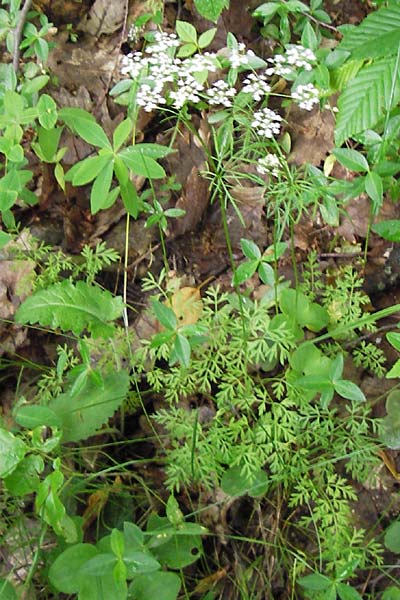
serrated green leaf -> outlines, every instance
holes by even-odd
[[[333,154],[336,158],[343,166],[352,171],[359,172],[365,172],[369,170],[369,166],[367,160],[362,154],[355,150],[344,148],[333,149]]]
[[[400,95],[400,71],[397,67],[397,56],[387,59],[378,60],[371,65],[360,70],[354,79],[349,82],[339,98],[338,105],[339,110],[335,134],[335,141],[337,146],[341,146],[346,139],[373,127],[380,118],[398,102]]]
[[[200,14],[205,18],[211,21],[216,22],[224,9],[229,7],[229,0],[194,0],[196,8]]]
[[[88,329],[96,337],[107,337],[114,331],[110,326],[110,322],[120,317],[123,309],[122,297],[113,297],[111,293],[96,286],[80,281],[75,284],[68,280],[65,280],[36,293],[25,300],[19,307],[15,316],[16,321],[21,324],[34,323],[39,323],[43,326],[62,329],[64,331],[71,331],[77,335]]]
[[[343,50],[350,51],[353,58],[365,58],[369,59],[391,55],[397,51],[400,41],[400,5],[392,3],[390,7],[383,7],[367,16],[360,25],[352,29],[344,35],[343,41],[339,44],[338,49]]]
[[[62,423],[63,442],[77,441],[88,438],[99,430],[122,404],[128,392],[130,382],[128,373],[122,370],[103,376],[103,385],[101,389],[89,379],[84,387],[78,394],[72,395],[67,391],[50,401],[49,407],[58,416]]]
[[[175,26],[177,34],[182,41],[186,43],[190,43],[196,46],[197,42],[197,33],[195,27],[191,23],[179,20],[176,20]]]

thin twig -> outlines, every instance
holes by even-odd
[[[27,16],[29,10],[33,0],[25,0],[24,5],[20,13],[17,25],[14,31],[14,37],[13,60],[13,68],[15,73],[17,73],[19,68],[20,48],[20,44],[23,30]]]

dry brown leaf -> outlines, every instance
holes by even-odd
[[[185,210],[185,215],[173,221],[173,230],[175,235],[182,235],[187,232],[194,230],[199,224],[208,205],[209,195],[209,185],[208,181],[201,177],[198,168],[194,166],[189,175],[184,186],[182,194],[175,204],[176,208]]]
[[[168,303],[174,312],[180,326],[195,324],[199,319],[201,315],[203,307],[199,289],[190,287],[183,287],[175,292],[168,301]]]
[[[287,117],[289,124],[289,129],[292,139],[292,151],[290,155],[290,162],[299,165],[309,163],[316,166],[320,164],[334,147],[334,129],[335,123],[334,118],[330,111],[326,110],[320,112],[317,108],[310,112],[301,109],[293,104]]]

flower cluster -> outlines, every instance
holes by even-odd
[[[256,169],[260,174],[270,175],[277,178],[279,174],[281,168],[281,164],[279,159],[276,155],[272,154],[267,154],[266,156],[259,159]]]
[[[294,92],[292,90],[291,96],[302,109],[310,111],[314,105],[319,103],[319,93],[317,88],[312,84],[308,84],[304,85],[298,85]]]
[[[266,74],[256,74],[252,73],[242,82],[245,84],[241,91],[251,94],[253,98],[256,102],[260,101],[264,96],[268,95],[271,91],[271,87],[267,82],[267,78]]]
[[[284,77],[293,73],[294,69],[300,69],[302,68],[308,71],[312,70],[312,63],[317,59],[311,50],[300,45],[290,45],[285,55],[276,55],[268,60],[273,66],[269,71]]]
[[[238,69],[240,67],[244,66],[248,66],[251,58],[255,56],[255,53],[251,50],[246,51],[246,47],[244,43],[239,43],[236,49],[231,49],[230,51],[229,60],[232,68]]]
[[[177,90],[170,91],[169,95],[173,102],[173,106],[177,109],[182,108],[186,102],[190,101],[196,103],[200,101],[199,93],[203,91],[204,86],[197,81],[191,74],[190,72],[183,73],[181,72],[178,80],[177,81]]]
[[[251,124],[255,129],[257,134],[264,137],[271,138],[275,135],[279,135],[282,120],[281,116],[268,108],[264,108],[254,113],[254,119]]]
[[[226,107],[232,106],[232,99],[236,93],[236,89],[229,86],[229,84],[223,80],[219,80],[214,83],[212,87],[207,90],[208,100],[210,105],[223,105]]]

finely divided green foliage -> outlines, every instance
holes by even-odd
[[[75,335],[79,335],[87,328],[94,337],[110,337],[115,329],[109,323],[121,316],[123,308],[122,297],[113,297],[111,293],[82,281],[73,283],[67,279],[34,294],[25,300],[18,309],[15,317],[17,322],[22,324],[33,323],[38,323],[43,326],[48,326],[54,329],[59,328],[65,331],[72,331]]]

